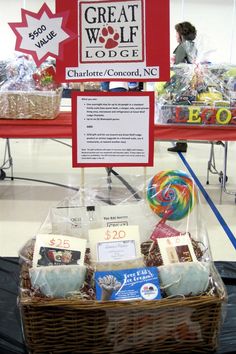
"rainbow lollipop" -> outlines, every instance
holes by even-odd
[[[147,195],[147,199],[150,206],[153,211],[161,218],[165,220],[179,220],[183,218],[188,215],[191,211],[197,199],[197,193],[193,181],[185,172],[177,170],[169,170],[165,171],[162,171],[155,175],[150,181],[148,185]]]

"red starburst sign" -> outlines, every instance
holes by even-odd
[[[22,9],[22,22],[18,23],[9,23],[17,38],[15,49],[20,52],[31,54],[36,64],[39,65],[49,56],[62,59],[63,57],[63,48],[61,44],[74,37],[71,31],[66,29],[66,24],[68,12],[63,12],[59,14],[53,14],[47,5],[44,3],[38,13],[35,13]]]

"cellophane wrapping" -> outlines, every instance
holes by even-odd
[[[179,64],[172,67],[170,73],[170,80],[167,82],[159,82],[155,84],[156,102],[156,115],[155,119],[158,124],[169,124],[216,125],[224,126],[236,124],[236,66],[232,64],[205,64],[197,63],[195,64]]]
[[[93,188],[84,186],[73,197],[69,197],[62,201],[55,207],[50,209],[47,217],[37,234],[58,235],[65,235],[86,241],[86,250],[83,265],[87,267],[83,285],[78,289],[73,288],[73,296],[83,299],[89,299],[96,300],[95,284],[93,275],[96,270],[128,269],[132,268],[157,267],[164,277],[160,282],[160,289],[162,297],[175,296],[187,296],[205,294],[214,294],[216,290],[213,279],[215,275],[205,221],[201,209],[201,202],[197,188],[192,178],[182,171],[169,170],[160,172],[143,183],[141,176],[132,177],[129,183],[125,178],[125,186],[115,175],[103,178]],[[110,229],[137,225],[139,232],[139,243],[140,253],[132,260],[100,262],[90,251],[89,230],[105,228]],[[27,269],[32,267],[32,261],[36,236],[20,250],[20,258]],[[190,280],[187,274],[189,269],[194,275],[200,277],[202,268],[205,287],[191,291]],[[36,281],[38,287],[21,288],[30,296],[39,295],[44,297],[49,294],[40,292],[40,287]],[[169,291],[171,284],[186,276],[186,282],[177,290]],[[59,261],[55,265],[67,266],[72,264]],[[71,297],[72,293],[64,293],[63,297]],[[165,272],[170,274],[173,269],[173,274],[169,279]],[[53,266],[53,259],[47,265]],[[165,250],[170,246],[169,252]],[[196,264],[196,275],[194,270]]]
[[[98,179],[92,185],[86,185],[73,195],[61,201],[57,206],[50,209],[48,215],[36,235],[23,246],[19,253],[21,265],[21,286],[19,300],[22,316],[22,322],[27,345],[32,353],[70,352],[111,353],[127,352],[132,349],[134,353],[141,353],[153,350],[161,352],[175,352],[180,349],[185,354],[192,350],[213,350],[217,347],[220,325],[225,314],[224,305],[226,301],[225,288],[212,260],[205,221],[201,211],[200,196],[192,178],[183,171],[175,170],[166,170],[144,180],[144,176],[121,176],[110,171],[107,177]],[[109,250],[107,255],[114,255],[114,259],[98,259],[93,242],[98,237],[101,230],[110,237],[115,232],[121,233],[132,228],[129,237],[138,240],[138,251],[125,258],[121,250],[125,243],[113,253]],[[86,242],[82,263],[75,251],[67,248],[68,244],[72,240],[82,246]],[[39,256],[38,240],[47,240],[52,242],[51,247],[44,247],[35,265],[35,255]],[[58,240],[63,243],[64,247],[54,247]],[[53,331],[47,329],[50,321]],[[113,244],[108,241],[108,246],[113,248]],[[42,340],[37,341],[40,332]],[[170,246],[171,252],[165,252]]]
[[[35,65],[32,59],[28,56],[24,55],[20,55],[8,60],[1,66],[2,70],[0,86],[0,118],[11,119],[54,119],[59,114],[62,92],[62,88],[60,84],[56,82],[55,75],[55,69],[54,64],[48,61],[44,63],[38,68]]]

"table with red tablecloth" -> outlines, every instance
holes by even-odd
[[[62,112],[54,119],[17,119],[0,119],[0,138],[72,138],[72,123],[71,112]]]
[[[60,112],[57,118],[49,120],[45,119],[41,120],[37,119],[0,119],[0,138],[72,138],[72,113],[68,111],[66,112]],[[188,140],[211,141],[236,141],[236,125],[195,125],[173,124],[157,124],[155,127],[154,136],[155,140]]]

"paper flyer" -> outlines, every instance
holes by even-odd
[[[121,301],[130,300],[152,300],[161,299],[161,295],[158,277],[158,269],[155,267],[150,267],[148,268],[139,268],[122,270],[104,271],[95,273],[96,291],[96,296],[97,300],[105,301],[112,300],[117,300]]]

